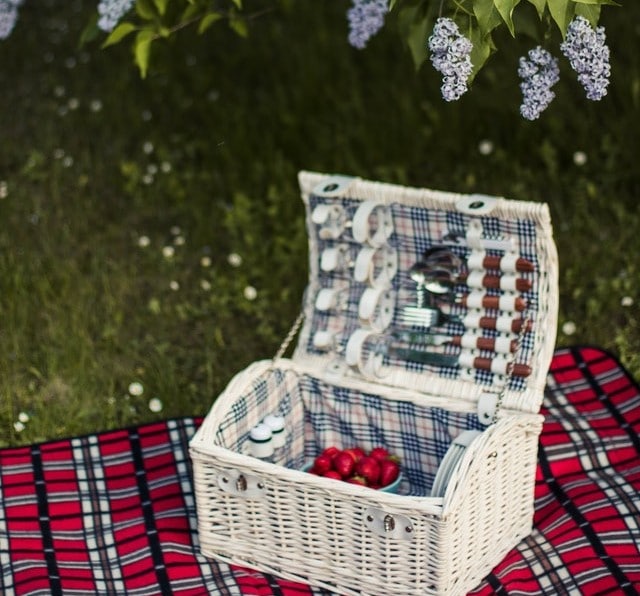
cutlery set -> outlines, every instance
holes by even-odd
[[[319,272],[321,284],[314,299],[315,312],[326,315],[326,328],[316,329],[309,344],[319,352],[333,352],[344,355],[348,365],[359,367],[366,374],[379,370],[382,362],[393,360],[437,367],[456,367],[469,371],[478,370],[504,376],[525,377],[531,374],[530,366],[514,362],[523,335],[531,331],[532,323],[527,316],[527,294],[533,286],[534,263],[518,254],[513,239],[485,237],[475,229],[466,233],[445,230],[439,243],[428,247],[408,270],[403,270],[397,247],[393,243],[394,224],[389,206],[372,201],[364,201],[350,217],[347,207],[321,204],[314,209],[311,220],[318,228],[318,236],[324,243],[319,255]],[[353,282],[366,286],[357,297],[357,308],[351,308],[354,300]],[[359,329],[350,329],[350,318],[356,312]],[[411,281],[411,289],[402,291],[407,275]]]
[[[496,374],[526,377],[531,374],[531,367],[513,361],[523,334],[531,331],[532,323],[525,315],[527,303],[523,295],[532,288],[532,281],[525,276],[534,270],[533,263],[513,253],[505,256],[489,255],[473,249],[465,261],[444,244],[427,249],[420,260],[409,269],[409,276],[415,285],[415,305],[406,306],[401,310],[400,324],[411,331],[396,332],[388,353],[393,358],[433,366],[449,366],[488,371]],[[463,328],[463,333],[444,334],[452,325]],[[460,286],[467,286],[460,294]],[[489,330],[491,335],[482,335]]]

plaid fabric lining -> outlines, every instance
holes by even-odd
[[[303,398],[306,403],[307,437],[306,458],[309,462],[319,451],[330,445],[341,447],[358,445],[367,450],[379,445],[384,445],[403,462],[403,473],[406,480],[397,492],[419,496],[429,496],[437,468],[454,438],[464,430],[472,428],[482,428],[478,421],[477,416],[451,412],[437,408],[426,408],[407,402],[386,400],[377,395],[369,394],[328,385],[312,377],[305,377]]]
[[[454,438],[464,430],[483,428],[475,414],[454,413],[438,408],[426,408],[412,403],[384,399],[379,396],[330,384],[308,375],[301,375],[272,368],[262,376],[254,380],[232,405],[216,431],[216,444],[241,453],[248,453],[248,436],[251,429],[266,413],[277,411],[284,416],[288,434],[286,444],[282,452],[275,455],[275,461],[281,465],[298,469],[313,459],[320,451],[331,445],[342,447],[358,445],[367,450],[382,444],[402,460],[405,482],[398,492],[420,496],[428,496],[439,464]],[[248,416],[247,412],[263,412],[262,416]]]
[[[408,329],[402,323],[402,308],[416,303],[415,285],[408,273],[411,266],[419,260],[426,249],[440,245],[447,231],[465,233],[471,217],[455,211],[434,211],[397,203],[390,206],[395,229],[388,242],[398,253],[398,271],[391,284],[396,296],[396,309],[390,329]],[[315,310],[306,350],[313,354],[323,353],[312,342],[316,331],[329,331],[336,335],[339,346],[343,349],[352,333],[360,327],[358,316],[358,303],[367,284],[353,280],[348,263],[354,263],[361,247],[346,230],[338,239],[326,239],[317,233],[317,226],[309,232],[317,244],[319,259],[325,249],[341,245],[346,250],[345,266],[329,272],[319,270],[320,278],[317,282],[320,288],[349,288],[344,293],[344,302],[338,309],[323,312]],[[528,315],[534,318],[539,306],[539,298],[536,291],[538,266],[536,229],[534,222],[525,220],[502,220],[489,216],[480,218],[486,236],[515,239],[520,256],[534,263],[535,273],[524,274],[533,282],[533,289],[522,294],[528,305]],[[400,360],[387,355],[385,365],[404,368],[414,372],[426,371],[449,379],[468,378],[469,373],[456,366],[437,366]],[[474,370],[470,379],[479,384],[489,386],[502,383],[502,379],[488,371]],[[351,199],[330,199],[344,208],[348,220],[352,220],[355,212],[361,202]],[[529,362],[533,347],[533,336],[528,332],[523,339],[519,361]],[[450,335],[461,335],[465,330],[461,323],[453,322],[443,325],[443,332]],[[518,377],[509,379],[508,388],[512,390],[525,389],[526,381]],[[309,199],[310,213],[318,205],[329,201],[312,195]],[[465,315],[467,310],[455,304],[450,311],[452,315]],[[466,248],[452,247],[452,251],[464,260]],[[496,337],[498,332],[491,330],[478,330],[485,337]],[[456,294],[468,292],[467,286],[463,282],[456,287]],[[499,311],[486,310],[485,316],[499,316]],[[488,295],[500,295],[500,290],[486,290]],[[478,355],[492,357],[492,352],[479,352]],[[486,254],[503,255],[498,251],[488,250]],[[457,354],[456,347],[447,352]],[[315,301],[315,294],[308,298]]]
[[[327,596],[331,593],[257,572],[207,560],[199,554],[188,444],[200,420],[187,418],[37,445],[0,450],[0,593],[10,595],[171,595]],[[597,348],[558,349],[552,363],[544,405],[546,420],[541,439],[536,486],[536,511],[533,532],[505,557],[472,594],[486,596],[490,594],[599,595],[640,593],[640,387],[612,357]],[[412,416],[410,409],[403,411],[402,425]]]

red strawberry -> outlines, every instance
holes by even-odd
[[[365,453],[361,448],[357,447],[352,448],[347,449],[344,451],[350,454],[351,454],[353,458],[356,463],[360,461],[366,455]]]
[[[342,480],[342,478],[338,472],[334,470],[328,470],[322,477],[329,478],[338,480]]]
[[[380,474],[379,481],[382,486],[386,486],[396,481],[399,475],[400,471],[400,467],[397,461],[393,459],[387,459],[380,462]]]
[[[336,454],[340,452],[339,448],[335,446],[329,446],[322,451],[321,455],[325,455],[332,459]]]
[[[369,456],[365,456],[356,464],[356,471],[357,475],[361,476],[367,481],[367,485],[378,484],[380,476],[380,463],[374,458]]]
[[[322,454],[316,457],[314,461],[312,469],[315,473],[319,475],[323,475],[331,469],[332,465],[332,461],[330,457],[326,455]]]
[[[333,469],[338,472],[343,479],[347,479],[352,475],[355,468],[355,461],[352,454],[345,451],[341,451],[335,455],[332,461]]]
[[[366,481],[363,477],[359,476],[353,476],[347,479],[346,478],[346,482],[362,486],[367,486],[367,482]]]
[[[370,451],[369,456],[374,458],[379,461],[386,459],[390,456],[389,452],[386,448],[382,447],[376,447]]]

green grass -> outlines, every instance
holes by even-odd
[[[536,124],[520,119],[515,53],[496,58],[480,75],[472,92],[451,106],[440,99],[437,76],[427,64],[417,74],[391,27],[361,53],[346,45],[345,1],[295,3],[289,11],[271,14],[253,23],[249,39],[241,40],[221,27],[198,39],[184,33],[158,50],[148,78],[140,81],[125,45],[102,51],[95,46],[77,49],[77,40],[94,2],[50,0],[25,3],[14,36],[0,45],[0,131],[0,181],[6,181],[7,195],[0,203],[0,445],[24,443],[178,415],[204,414],[233,374],[252,361],[273,355],[299,310],[307,275],[306,234],[296,178],[298,169],[334,172],[452,191],[479,192],[550,203],[561,264],[561,323],[575,322],[575,334],[558,333],[558,345],[588,342],[614,351],[634,375],[640,378],[640,219],[638,178],[640,77],[635,24],[640,7],[609,10],[606,17],[613,57],[613,80],[609,95],[600,103],[589,103],[564,64],[555,102]],[[127,387],[136,380],[144,386],[143,396],[130,396]],[[163,402],[162,412],[150,412],[147,401],[156,396]],[[13,427],[22,411],[30,416],[21,433]],[[495,149],[483,156],[477,146],[487,138]],[[574,164],[574,152],[584,151],[588,159],[584,166]],[[244,296],[247,285],[258,290],[255,301]],[[232,252],[241,256],[240,267],[227,262]],[[162,256],[164,246],[174,246],[173,258]],[[148,247],[138,246],[141,235],[150,238]]]

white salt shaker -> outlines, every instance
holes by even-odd
[[[285,421],[283,416],[272,414],[265,417],[263,423],[270,428],[272,435],[272,443],[275,450],[284,447],[286,442]]]
[[[251,455],[259,459],[268,459],[274,454],[274,447],[272,437],[272,432],[269,426],[263,423],[260,423],[251,429],[249,438]]]

